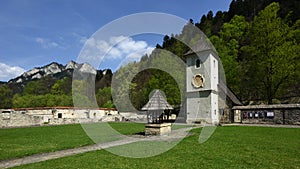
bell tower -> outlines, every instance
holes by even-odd
[[[218,85],[219,81],[218,72],[218,59],[217,55],[214,50],[210,48],[205,45],[200,45],[195,46],[193,50],[189,52],[185,55],[186,59],[186,102],[185,106],[186,120],[187,123],[202,123],[217,124],[219,123],[218,100]]]

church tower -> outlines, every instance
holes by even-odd
[[[219,82],[218,71],[218,59],[217,55],[212,48],[205,44],[204,43],[200,44],[198,43],[192,50],[185,55],[186,59],[186,102],[185,106],[186,120],[187,123],[202,123],[217,124],[219,123],[218,100],[218,86]]]

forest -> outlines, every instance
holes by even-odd
[[[226,84],[245,105],[253,102],[270,104],[283,103],[295,103],[300,101],[300,71],[299,67],[300,47],[300,2],[296,0],[233,0],[228,11],[223,12],[219,11],[215,14],[211,11],[201,17],[200,22],[195,22],[191,19],[183,28],[181,34],[175,35],[166,35],[163,39],[162,44],[158,44],[152,54],[143,56],[139,62],[129,63],[118,70],[114,73],[114,78],[123,82],[115,86],[112,79],[106,79],[108,84],[112,83],[112,86],[108,85],[96,88],[95,97],[99,107],[114,107],[114,103],[121,107],[128,96],[120,94],[129,86],[129,99],[135,108],[139,109],[148,101],[149,95],[154,89],[161,89],[165,94],[170,104],[179,106],[184,95],[180,89],[184,88],[185,68],[175,60],[169,59],[177,55],[185,63],[185,59],[184,55],[190,50],[190,46],[195,45],[199,40],[199,36],[193,36],[193,27],[199,28],[207,37],[214,46],[219,56],[223,66],[226,77]],[[6,83],[0,84],[0,108],[23,107],[66,106],[73,106],[72,93],[71,89],[72,83],[72,77],[65,77],[54,82],[51,86],[47,85],[47,79],[43,79],[27,83],[22,92],[16,92]],[[155,69],[144,69],[148,64],[160,65],[163,69],[168,70],[169,64],[173,65],[172,69],[177,78],[161,70]],[[76,89],[89,90],[85,88],[85,82],[73,81],[73,85],[77,85]],[[91,99],[81,94],[82,99],[88,104]],[[136,74],[134,77],[128,77],[128,72]]]
[[[293,1],[272,2],[268,4],[269,1],[232,1],[229,12],[217,12],[215,17],[211,10],[207,15],[203,15],[199,23],[195,23],[192,19],[183,29],[181,34],[177,35],[165,36],[162,45],[157,45],[153,53],[149,56],[144,56],[139,63],[133,63],[121,68],[116,74],[122,76],[124,72],[135,72],[142,68],[144,64],[155,62],[165,63],[164,59],[169,55],[167,54],[156,54],[161,50],[166,50],[181,58],[184,62],[184,54],[188,52],[190,48],[182,42],[187,42],[189,46],[193,46],[200,38],[192,36],[191,27],[195,26],[202,30],[214,46],[220,57],[226,77],[226,84],[237,96],[245,105],[252,103],[276,104],[281,103],[295,103],[299,102],[300,72],[299,66],[300,48],[300,27],[299,2]],[[161,89],[166,95],[171,105],[181,105],[181,96],[179,89],[182,87],[176,83],[173,77],[159,70],[148,70],[139,73],[131,82],[126,83],[131,85],[131,100],[135,108],[139,109],[146,103],[151,91],[157,88]],[[180,66],[172,70],[178,70],[178,76],[185,76],[181,73]],[[116,101],[125,99],[119,96]],[[257,2],[256,6],[250,6],[255,2]],[[176,65],[172,63],[168,65]]]

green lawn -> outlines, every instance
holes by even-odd
[[[0,160],[19,157],[45,152],[49,152],[88,145],[94,143],[86,134],[79,123],[74,125],[49,126],[26,128],[22,128],[0,129]],[[140,132],[144,130],[144,124],[134,123],[109,123],[111,127],[112,127],[122,134],[132,134]],[[104,137],[104,139],[97,142],[103,141],[102,142],[118,139],[119,138]],[[106,123],[95,124],[100,127]],[[93,126],[94,124],[91,125],[83,125],[86,126]]]
[[[16,168],[87,168],[155,168],[240,168],[300,168],[300,129],[294,128],[280,128],[258,127],[232,127],[218,127],[210,139],[206,142],[202,144],[198,144],[198,139],[201,129],[195,129],[190,132],[195,133],[185,139],[172,149],[164,153],[157,156],[146,158],[128,158],[114,155],[104,150],[96,151],[58,159],[32,164],[21,166]],[[121,149],[127,146],[126,145],[118,147]]]

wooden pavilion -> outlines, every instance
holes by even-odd
[[[147,111],[147,119],[148,123],[158,124],[163,123],[163,118],[165,109],[166,110],[172,110],[173,108],[166,100],[166,99],[160,90],[156,89],[146,105],[141,109]]]
[[[166,100],[166,99],[160,90],[155,90],[152,96],[149,100],[148,103],[141,109],[147,111],[147,118],[148,124],[145,125],[145,134],[148,135],[163,135],[171,132],[171,124],[169,123],[163,123],[163,118],[165,109],[166,110],[172,110],[173,108]]]

